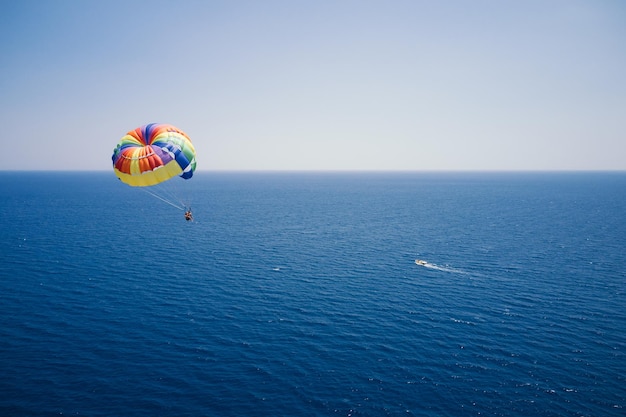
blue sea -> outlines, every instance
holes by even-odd
[[[112,172],[1,172],[0,187],[0,416],[626,416],[626,173],[356,173],[309,173],[199,172],[189,181],[175,179],[194,210],[194,222],[186,222],[180,209],[117,180]]]

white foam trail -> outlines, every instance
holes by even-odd
[[[420,266],[431,269],[446,272],[461,274],[466,274],[468,273],[464,271],[459,269],[453,268],[446,266],[442,266],[428,262],[423,263],[417,262],[420,260],[416,260],[415,263]]]

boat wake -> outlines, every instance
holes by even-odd
[[[440,271],[461,274],[468,274],[465,271],[447,266],[448,265],[444,266],[435,264],[422,260],[418,259],[416,259],[414,264],[427,268]]]

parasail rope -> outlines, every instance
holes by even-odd
[[[141,190],[146,192],[146,193],[150,194],[160,200],[180,210],[184,210],[184,207],[182,207],[173,203],[150,191],[142,187]]]

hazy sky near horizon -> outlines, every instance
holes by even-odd
[[[187,132],[197,148],[199,170],[626,170],[626,2],[618,0],[438,1],[388,1],[318,0],[312,1],[96,0],[0,1],[0,118],[3,128],[0,170],[32,169],[111,170],[111,152],[125,132],[150,122],[172,123]]]

